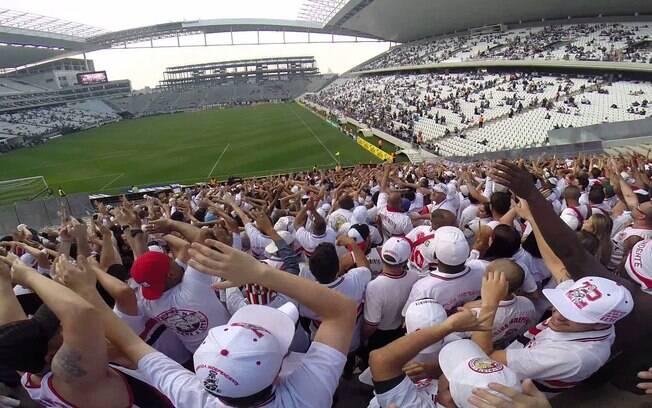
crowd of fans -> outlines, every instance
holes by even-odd
[[[647,23],[616,23],[612,24],[574,24],[514,29],[501,32],[428,39],[395,47],[386,53],[356,68],[359,71],[411,65],[419,65],[480,59],[502,59],[513,60],[534,59],[557,60],[610,61],[644,63],[652,63],[652,56],[648,42],[652,37],[652,27]]]
[[[599,123],[641,119],[648,116],[646,95],[652,91],[652,84],[638,81],[625,81],[611,82],[607,77],[560,75],[516,72],[512,73],[463,72],[448,73],[402,74],[341,78],[318,93],[305,95],[305,99],[329,109],[338,116],[350,117],[364,124],[409,142],[417,142],[423,147],[442,156],[460,155],[503,149],[506,135],[514,143],[511,148],[543,146],[548,142],[547,131],[564,127],[580,127]],[[485,126],[498,120],[518,128],[519,124],[528,127],[530,138],[520,139],[518,134],[507,135],[505,129]],[[449,143],[442,139],[455,139]]]
[[[29,138],[50,135],[63,132],[71,132],[101,125],[118,120],[120,117],[114,113],[84,110],[65,106],[59,106],[55,107],[47,107],[20,111],[13,113],[6,113],[0,114],[0,134],[4,134],[16,136],[21,136]]]
[[[48,407],[331,407],[340,381],[368,384],[369,407],[550,407],[548,399],[572,389],[598,374],[627,390],[652,391],[649,348],[652,281],[652,160],[640,155],[625,158],[589,157],[494,163],[361,166],[199,186],[130,203],[125,197],[114,207],[97,203],[97,213],[84,220],[70,218],[62,205],[60,226],[37,231],[24,224],[0,240],[0,380],[13,391],[0,400],[0,406],[17,406],[31,400]],[[347,395],[339,395],[345,407]]]

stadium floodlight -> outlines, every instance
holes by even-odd
[[[88,38],[102,34],[107,33],[104,29],[88,25],[27,12],[9,9],[0,8],[0,26],[44,32],[82,38]]]
[[[324,25],[334,16],[347,4],[349,0],[305,0],[299,12],[298,17],[301,20],[311,21],[320,23]]]

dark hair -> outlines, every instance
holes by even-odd
[[[59,321],[46,305],[42,305],[31,319],[16,321],[0,326],[0,361],[3,367],[18,371],[23,371],[31,373],[40,373],[45,367],[45,360],[48,350],[48,343],[59,327]]]
[[[542,258],[538,244],[534,233],[530,233],[525,239],[522,243],[522,248],[526,251],[532,256],[536,258]]]
[[[593,167],[590,172],[592,177],[597,179],[598,178],[601,176],[601,171],[599,168],[595,167]]]
[[[588,196],[590,203],[595,204],[600,204],[604,202],[605,198],[605,193],[604,188],[600,185],[594,185],[591,189]]]
[[[354,229],[358,231],[363,239],[366,240],[370,235],[370,230],[368,225],[364,224],[356,224],[352,226],[351,225],[351,229]]]
[[[490,201],[491,205],[491,209],[495,211],[500,214],[506,214],[509,210],[511,206],[511,194],[507,192],[494,192],[491,196]]]
[[[376,191],[372,196],[372,202],[375,204],[373,205],[377,205],[378,199],[380,192],[381,191]]]
[[[599,249],[600,243],[599,239],[593,234],[587,231],[582,230],[577,232],[577,237],[580,243],[587,251],[593,255],[595,255]]]
[[[584,190],[585,189],[588,187],[589,183],[589,178],[587,174],[588,173],[583,172],[577,175],[577,180]]]
[[[316,235],[323,235],[326,231],[327,225],[325,220],[321,217],[315,217],[313,222],[312,225],[312,232]]]
[[[330,243],[320,243],[317,247],[309,259],[309,264],[310,270],[317,281],[323,284],[327,284],[333,282],[335,279],[339,270],[339,261],[336,249],[334,245]]]
[[[403,196],[410,201],[414,201],[415,197],[415,192],[414,190],[410,190],[410,191],[405,192]]]
[[[485,256],[485,260],[492,260],[502,258],[510,258],[520,249],[520,235],[516,230],[516,229],[508,225],[500,224],[494,228],[494,239]]]
[[[354,207],[354,202],[351,196],[347,195],[342,196],[338,201],[339,207],[348,210],[352,210]]]

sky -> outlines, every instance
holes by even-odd
[[[225,18],[262,18],[295,19],[304,0],[157,0],[103,0],[99,1],[81,0],[0,0],[0,7],[34,13],[87,24],[111,31],[176,21]],[[388,43],[350,43],[342,44],[253,45],[152,49],[106,50],[91,53],[86,56],[94,60],[96,69],[107,71],[110,80],[131,79],[133,89],[140,89],[146,86],[154,86],[162,79],[165,68],[171,66],[239,59],[314,55],[322,72],[341,73],[388,49]],[[250,42],[255,39],[255,34],[238,34],[241,41]],[[261,41],[270,41],[278,39],[274,35],[261,33]],[[223,38],[216,35],[213,42],[224,42]],[[190,43],[198,40],[189,37],[181,40]],[[160,44],[169,44],[173,40],[161,40]],[[296,40],[307,37],[294,34]]]

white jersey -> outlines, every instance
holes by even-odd
[[[408,306],[415,301],[424,298],[432,298],[444,308],[449,313],[456,311],[456,308],[465,304],[479,297],[482,284],[482,279],[488,263],[478,260],[468,261],[463,271],[453,274],[442,273],[437,270],[430,271],[429,275],[421,279],[415,283],[403,308],[402,314],[404,317]]]
[[[336,234],[334,230],[329,227],[326,228],[326,232],[321,235],[316,235],[309,231],[304,227],[300,227],[296,232],[295,238],[300,247],[300,250],[309,258],[320,243],[330,243],[334,245],[336,241]]]
[[[397,209],[394,209],[387,207],[387,203],[388,197],[386,193],[380,193],[378,197],[378,206],[379,208],[378,215],[382,224],[382,232],[385,239],[389,238],[393,236],[404,236],[412,230],[413,226],[411,219],[407,214],[401,212]]]
[[[407,270],[400,275],[394,276],[382,273],[375,279],[368,284],[365,297],[364,319],[367,324],[374,326],[381,330],[394,330],[402,326],[403,320],[401,313],[403,307],[415,282],[419,279],[417,274],[411,271]]]
[[[639,237],[643,240],[648,239],[652,239],[652,229],[641,229],[630,226],[614,236],[612,240],[613,247],[612,256],[610,262],[609,269],[614,270],[618,268],[627,254],[624,253],[625,249],[625,242],[631,237]]]
[[[152,318],[148,318],[143,315],[132,316],[122,313],[115,305],[114,313],[134,331],[145,342],[172,359],[181,364],[183,364],[191,359],[192,355],[177,336],[175,332],[166,327],[164,323]]]
[[[35,382],[30,373],[24,373],[21,378],[21,383],[31,399],[43,407],[54,408],[77,408],[78,406],[68,402],[54,389],[53,378],[53,373],[49,372],[41,378],[40,385]],[[130,384],[126,381],[125,374],[116,369],[113,369],[123,380],[129,396],[129,401],[128,408],[139,408],[134,404],[133,395]]]
[[[341,208],[338,208],[329,215],[328,214],[327,223],[332,230],[337,231],[345,224],[350,222],[353,213],[349,210]]]
[[[366,256],[372,276],[372,279],[374,279],[382,272],[383,268],[383,264],[382,259],[380,254],[381,248],[372,248]],[[355,258],[355,254],[352,251],[351,253],[352,258],[355,264],[356,261]]]
[[[421,278],[422,278],[428,275],[429,271],[437,265],[436,259],[431,259],[432,247],[434,245],[435,231],[433,231],[431,226],[424,225],[416,227],[406,235],[406,238],[410,243],[412,247],[412,254],[407,266],[416,273]]]
[[[255,257],[256,259],[261,260],[265,258],[265,247],[274,241],[271,238],[261,232],[251,223],[247,223],[245,226],[245,232],[249,238],[250,244],[250,249],[251,255]]]
[[[492,332],[492,337],[494,344],[509,344],[519,336],[524,334],[531,327],[536,324],[537,315],[534,304],[528,298],[521,296],[513,296],[512,300],[500,301],[498,307],[494,320],[494,324]],[[480,310],[479,308],[474,310]]]
[[[267,401],[256,406],[260,408],[279,408],[296,407],[331,408],[334,394],[339,382],[347,357],[342,353],[322,343],[313,342],[308,351],[294,370],[289,374],[279,376],[272,397]],[[157,389],[167,397],[175,407],[197,407],[230,408],[217,398],[207,392],[199,378],[192,372],[160,353],[149,353],[138,362],[138,371],[145,376],[148,383]]]
[[[356,318],[356,326],[353,335],[350,351],[354,351],[358,349],[360,345],[360,338],[362,327],[362,315],[364,296],[367,285],[371,280],[371,271],[367,268],[355,268],[350,270],[342,276],[326,286],[331,289],[343,294],[354,301],[358,306],[358,310]],[[305,306],[299,305],[300,315],[312,320],[311,331],[314,336],[319,326],[321,318],[314,312]],[[301,276],[310,279],[314,281],[315,279],[311,272],[306,268],[301,270]]]
[[[189,266],[186,270],[181,283],[163,293],[162,297],[156,300],[148,300],[143,298],[140,289],[137,293],[141,310],[145,316],[164,323],[169,329],[173,330],[184,345],[189,351],[194,353],[208,333],[209,329],[226,323],[229,318],[229,314],[217,297],[211,286],[214,277],[202,273]]]
[[[404,408],[443,408],[443,406],[435,402],[438,389],[438,384],[437,380],[428,379],[415,383],[406,375],[402,382],[387,392],[380,394],[376,394],[367,408],[385,408],[393,406]]]
[[[523,285],[522,283],[521,288],[525,293],[533,293],[537,291],[542,282],[548,279],[551,275],[547,268],[542,269],[540,264],[535,261],[531,254],[526,251],[521,247],[511,258],[516,264],[520,266],[524,273]]]
[[[557,332],[548,327],[547,320],[528,331],[525,337],[530,341],[525,344],[515,341],[506,350],[507,365],[522,379],[529,378],[536,382],[540,390],[549,393],[560,392],[571,388],[589,377],[607,362],[611,353],[611,347],[615,339],[615,331],[613,325],[603,330],[571,333],[567,332]]]

